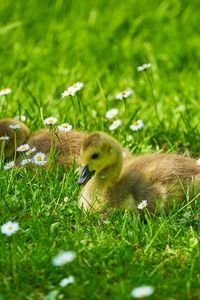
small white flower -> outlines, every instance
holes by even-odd
[[[53,117],[49,117],[45,119],[44,120],[44,124],[47,125],[53,125],[57,123],[57,118]]]
[[[109,130],[113,131],[114,130],[118,128],[121,124],[121,120],[116,120],[109,126]]]
[[[61,251],[59,254],[52,259],[52,264],[55,266],[62,266],[73,261],[74,260],[76,256],[75,252],[71,251]]]
[[[111,119],[115,117],[118,113],[118,109],[116,108],[112,108],[114,109],[110,109],[110,110],[106,112],[106,117],[107,119]]]
[[[10,236],[15,233],[15,232],[19,230],[19,224],[15,222],[9,221],[8,222],[1,226],[1,232],[8,236]]]
[[[147,63],[149,64],[143,64],[142,66],[138,66],[137,69],[137,71],[141,72],[139,71],[144,71],[151,67],[151,63]]]
[[[32,162],[32,159],[23,159],[21,162],[21,164],[22,166],[27,165],[27,164]]]
[[[196,159],[196,164],[199,165],[200,165],[200,157],[197,161]]]
[[[20,146],[16,148],[16,151],[20,152],[24,152],[29,150],[30,148],[29,144],[24,144],[20,145]]]
[[[132,94],[132,90],[131,89],[127,89],[123,91],[116,94],[116,99],[121,100],[124,98],[126,98],[130,95]]]
[[[154,287],[150,286],[142,286],[140,287],[134,288],[131,293],[131,296],[135,298],[141,298],[149,296],[153,294],[154,292]]]
[[[58,126],[58,130],[62,132],[67,132],[71,130],[72,129],[72,125],[71,125],[68,123],[64,123]]]
[[[11,138],[9,137],[5,135],[6,136],[1,136],[0,139],[2,141],[7,141]]]
[[[9,125],[9,129],[10,128],[14,130],[20,129],[22,127],[18,124],[13,124]]]
[[[75,281],[74,276],[70,276],[67,278],[65,278],[61,280],[59,285],[62,287],[64,287],[71,283],[75,283],[73,282]]]
[[[138,208],[138,209],[142,210],[143,209],[148,205],[147,200],[143,200],[139,203]]]
[[[23,122],[27,121],[26,120],[26,116],[24,115],[21,115],[17,116],[14,118]]]
[[[62,95],[62,98],[68,96],[74,96],[76,93],[77,92],[83,88],[83,84],[82,82],[78,82],[69,87],[65,90],[64,91],[61,95]]]
[[[35,153],[37,149],[35,148],[37,147],[34,147],[30,149],[26,152],[26,155],[29,155],[33,153],[34,151]]]
[[[78,82],[74,84],[73,83],[72,87],[76,92],[82,89],[83,87],[83,83],[82,82]]]
[[[130,127],[131,130],[133,131],[137,131],[143,128],[144,126],[144,124],[142,120],[138,120],[134,122],[133,122],[131,126]]]
[[[33,164],[34,162],[37,166],[38,165],[42,166],[47,163],[45,154],[41,152],[36,153],[33,157],[32,160]]]
[[[7,163],[4,165],[4,170],[10,169],[14,167],[15,166],[15,162],[13,161],[11,161]]]
[[[66,90],[61,94],[62,98],[69,96],[74,96],[75,95],[75,91],[72,91],[72,89],[68,89]]]
[[[0,91],[0,96],[10,94],[11,93],[11,89],[10,88],[6,88],[1,90]]]

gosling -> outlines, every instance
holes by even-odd
[[[8,126],[13,125],[19,125],[19,127],[16,131],[16,147],[26,142],[29,136],[30,132],[27,126],[22,122],[16,119],[12,118],[6,118],[0,120],[0,154],[2,151],[2,147],[4,142],[4,157],[7,158],[11,157],[15,151],[15,143],[14,130]]]
[[[37,152],[43,152],[48,158],[52,147],[55,154],[56,163],[60,165],[68,168],[75,164],[75,166],[78,166],[78,159],[80,152],[81,145],[83,141],[87,136],[87,133],[79,131],[73,130],[66,133],[64,132],[54,132],[52,135],[48,129],[40,129],[31,135],[31,136],[27,142],[31,147],[35,147]]]
[[[96,211],[100,211],[107,207],[112,208],[130,208],[135,212],[142,212],[138,208],[139,203],[143,200],[147,200],[147,207],[150,212],[155,213],[168,209],[173,205],[173,201],[179,202],[186,200],[186,193],[191,198],[197,196],[200,192],[200,166],[196,165],[196,160],[191,158],[187,158],[180,155],[168,154],[153,154],[130,158],[127,160],[123,160],[122,152],[120,144],[113,138],[107,134],[100,132],[94,132],[86,137],[81,148],[80,159],[81,169],[78,181],[79,185],[84,185],[79,198],[79,206],[85,210]]]

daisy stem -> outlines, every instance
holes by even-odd
[[[74,103],[73,100],[72,96],[70,94],[70,100],[71,100],[74,112],[74,124],[73,124],[75,128],[76,126],[76,108]]]
[[[3,140],[1,149],[0,160],[0,171],[2,168],[3,163],[4,165],[4,155],[5,145],[6,141],[4,140]]]
[[[13,246],[12,239],[9,244],[10,246],[10,255],[11,271],[11,276],[14,284],[16,284],[16,270],[15,259],[15,255]]]
[[[55,158],[54,143],[54,130],[51,124],[50,127],[49,131],[51,144],[50,147],[50,154],[49,152],[50,156],[50,159],[51,163],[55,164],[53,163],[55,163]]]
[[[149,75],[147,70],[145,70],[145,75],[146,73],[147,80],[149,84],[152,96],[154,107],[156,115],[157,118],[161,126],[163,127],[163,124],[160,119],[157,106],[157,102],[154,94],[152,83]]]
[[[85,126],[87,124],[85,112],[86,112],[86,109],[83,104],[83,100],[82,102],[81,99],[79,95],[77,93],[77,99],[79,108],[81,115],[83,115]]]
[[[126,118],[126,98],[123,98],[124,106],[124,121]]]
[[[14,132],[14,164],[16,161],[16,154],[17,144],[16,131],[15,129]]]

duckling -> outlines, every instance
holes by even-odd
[[[147,200],[149,211],[154,213],[159,212],[163,209],[165,210],[172,206],[174,201],[183,201],[187,193],[192,197],[200,193],[200,166],[196,165],[196,160],[192,158],[187,158],[180,155],[170,154],[150,154],[134,158],[123,161],[122,153],[120,144],[113,138],[106,133],[98,132],[94,132],[86,137],[81,147],[80,162],[82,167],[78,181],[79,185],[84,185],[79,198],[79,206],[86,210],[95,211],[99,211],[106,207],[115,207],[130,208],[135,212],[139,212],[138,205],[143,200]]]
[[[55,152],[56,158],[56,162],[61,165],[68,167],[72,166],[75,162],[78,163],[78,157],[80,153],[80,148],[83,141],[87,136],[87,133],[79,131],[73,130],[66,133],[64,132],[54,132],[52,135],[48,129],[40,129],[31,135],[31,136],[27,142],[31,147],[35,147],[38,152],[42,152],[46,155],[49,156],[52,144]]]
[[[14,130],[8,126],[13,125],[18,125],[21,127],[17,129],[16,130],[16,146],[18,146],[24,143],[25,143],[29,136],[30,132],[27,126],[22,122],[16,119],[12,118],[6,118],[0,120],[0,139],[1,137],[0,144],[0,154],[2,150],[3,139],[5,139],[4,157],[6,158],[10,157],[14,153],[15,149]]]

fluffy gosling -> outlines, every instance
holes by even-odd
[[[30,132],[27,126],[22,122],[16,119],[10,118],[0,119],[0,154],[2,150],[3,140],[5,140],[4,155],[5,158],[12,156],[15,150],[15,148],[14,129],[13,129],[8,126],[13,125],[19,125],[19,127],[16,131],[16,147],[17,147],[22,144],[25,143],[29,136]]]
[[[163,209],[166,210],[171,207],[174,201],[183,201],[186,197],[187,193],[191,198],[200,193],[200,166],[196,165],[196,160],[191,158],[187,158],[180,155],[168,154],[154,154],[141,156],[123,161],[121,146],[116,140],[107,134],[100,132],[95,132],[86,137],[81,148],[80,161],[82,167],[78,181],[79,185],[84,185],[79,198],[79,206],[85,210],[98,211],[108,207],[117,207],[130,208],[135,212],[139,212],[138,205],[143,200],[147,200],[147,206],[148,210],[154,213]]]
[[[30,138],[27,143],[32,147],[36,147],[37,152],[43,152],[48,157],[52,146],[55,153],[56,163],[63,166],[68,167],[72,166],[75,162],[78,163],[78,159],[80,152],[81,145],[83,141],[86,137],[88,133],[72,130],[66,133],[62,132],[58,132],[51,134],[48,129],[42,129],[32,134]]]

